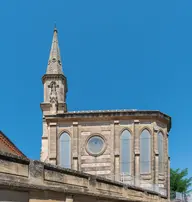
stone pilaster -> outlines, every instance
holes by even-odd
[[[167,191],[168,196],[170,193],[169,194],[170,189],[169,191],[170,187],[170,168],[169,161],[168,146],[168,133],[167,131],[164,133],[163,140],[164,155],[163,158],[164,170],[163,174],[164,182],[163,180],[164,187]]]
[[[78,170],[78,150],[79,148],[78,143],[79,145],[78,136],[78,122],[73,122],[73,135],[72,142],[73,140],[72,146],[73,144],[72,152],[73,160],[72,167],[74,170]]]
[[[166,178],[168,175],[167,171],[168,167],[168,163],[166,159],[168,159],[169,155],[168,146],[168,138],[169,136],[167,132],[166,135],[164,137],[164,145],[163,143],[165,153],[164,156],[163,160],[164,160],[165,165],[164,170],[164,174]]]
[[[49,148],[48,143],[48,133],[47,124],[44,118],[43,119],[43,132],[41,146],[41,156],[40,158],[42,162],[44,162],[48,161],[48,146]]]
[[[140,153],[136,153],[135,151],[135,177],[134,175],[135,179],[135,186],[139,186],[140,184]]]
[[[111,137],[111,150],[112,148],[111,153],[113,150],[113,153],[111,155],[111,179],[114,180],[115,180],[115,133],[114,128],[114,124],[113,121],[110,125],[111,135],[112,139]]]
[[[50,126],[49,135],[49,162],[52,164],[56,164],[57,146],[57,137],[56,139],[57,135],[57,123],[50,123],[49,126]]]
[[[114,122],[114,132],[115,140],[114,144],[115,148],[115,157],[114,155],[115,161],[115,180],[118,181],[120,180],[120,138],[116,128],[117,128],[118,124],[119,126],[119,122],[120,121],[116,120]]]
[[[159,176],[159,154],[157,153],[155,153],[155,171],[154,182],[157,186],[159,182],[159,180],[158,182]]]
[[[48,131],[47,124],[45,118],[43,118],[43,137],[48,137]]]
[[[153,151],[155,155],[154,162],[154,172],[155,170],[154,175],[154,182],[157,186],[159,178],[159,160],[158,145],[158,133],[157,135],[158,131],[158,128],[156,127],[154,127],[154,134],[153,136],[154,140],[154,144],[153,144],[154,146]]]
[[[120,155],[119,154],[115,154],[115,180],[118,181],[120,180]]]
[[[170,157],[168,157],[168,170],[167,183],[167,192],[168,200],[170,200]]]
[[[167,151],[166,155],[168,156],[169,154],[169,147],[168,140],[169,142],[168,138],[169,140],[169,134],[167,133],[166,139],[165,143],[166,141],[166,151]]]
[[[135,171],[134,175],[135,179],[135,182],[134,182],[136,186],[139,186],[140,184],[140,146],[139,142],[140,138],[139,137],[139,122],[140,124],[139,120],[134,120],[134,145],[135,161]]]
[[[166,177],[167,181],[166,179],[167,187],[166,185],[168,198],[170,201],[170,159],[169,154],[168,141],[169,135],[167,132],[166,140],[167,154],[166,155],[168,158],[167,162],[166,160],[167,166],[167,172]]]
[[[36,182],[40,184],[41,184],[44,179],[44,166],[43,162],[35,161],[30,161],[29,168],[29,178],[31,182]]]

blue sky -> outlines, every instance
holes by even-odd
[[[192,163],[191,159],[192,143],[191,119],[192,109],[192,30],[191,26],[192,20],[192,1],[133,1],[125,0],[118,1],[108,0],[88,1],[40,0],[27,1],[21,0],[0,1],[0,23],[1,27],[0,38],[1,77],[0,82],[1,90],[0,115],[0,128],[29,158],[39,159],[42,130],[42,114],[40,108],[40,103],[43,99],[43,91],[41,79],[46,70],[53,32],[54,23],[56,22],[59,32],[59,40],[64,72],[68,79],[68,90],[67,101],[69,110],[106,109],[143,109],[160,110],[172,117],[172,129],[170,133],[169,144],[172,168],[189,168],[190,175],[192,175]]]

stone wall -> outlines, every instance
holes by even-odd
[[[5,202],[28,202],[29,200],[29,193],[25,191],[26,192],[21,191],[17,191],[6,189],[0,189],[0,201]]]
[[[154,119],[129,120],[91,121],[68,122],[63,119],[57,122],[46,122],[44,119],[43,126],[43,130],[42,147],[44,147],[44,152],[45,156],[42,160],[46,159],[50,163],[60,165],[59,141],[60,135],[64,132],[68,133],[71,138],[71,154],[72,158],[71,160],[73,169],[100,176],[118,180],[120,179],[120,163],[121,159],[120,152],[120,136],[125,129],[130,131],[132,137],[131,140],[132,149],[131,154],[132,158],[131,167],[131,184],[137,177],[137,185],[149,187],[156,184],[166,190],[168,186],[167,178],[168,180],[168,152],[167,125],[160,122]],[[146,175],[140,174],[140,134],[145,128],[150,132],[152,140],[151,157],[151,172]],[[92,136],[97,134],[102,136],[105,141],[106,147],[102,155],[95,157],[89,154],[86,149],[88,139]],[[157,135],[160,130],[164,136],[164,173],[158,174],[158,158]]]
[[[114,202],[123,201],[130,201],[163,202],[167,201],[167,198],[155,192],[132,186],[124,185],[124,184],[80,172],[68,169],[64,169],[53,165],[43,163],[39,161],[34,161],[0,152],[0,201],[19,201],[24,202],[28,201],[32,202],[49,201],[53,201],[82,202],[87,201],[91,202],[102,201]]]

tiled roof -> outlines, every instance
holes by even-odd
[[[0,133],[0,141],[1,141],[13,152],[17,155],[24,157],[27,157],[23,154],[24,153],[20,151],[18,147],[16,147],[16,145],[4,134],[1,130]]]

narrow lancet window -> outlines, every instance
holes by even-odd
[[[128,130],[124,130],[121,135],[120,140],[120,167],[121,173],[127,175],[131,175],[131,156],[132,158],[131,151],[131,135],[129,131]]]
[[[144,129],[146,130],[143,130],[140,136],[140,171],[141,175],[143,173],[150,173],[151,171],[151,135],[148,130]]]
[[[71,138],[68,134],[64,132],[60,137],[59,141],[60,147],[60,154],[59,152],[60,160],[60,166],[64,167],[65,168],[71,168]]]

